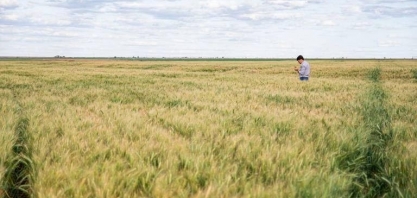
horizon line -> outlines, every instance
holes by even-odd
[[[145,56],[141,57],[137,56],[63,56],[58,55],[54,56],[0,56],[0,59],[14,59],[19,58],[26,59],[24,58],[31,59],[40,59],[38,58],[47,59],[198,59],[247,59],[272,60],[270,59],[277,60],[292,60],[297,58],[281,57],[202,57],[204,56],[198,57],[191,57],[185,56],[171,57],[159,56],[161,57],[153,56]],[[307,60],[317,60],[321,59],[338,60],[356,60],[354,59],[363,60],[370,60],[368,59],[377,60],[404,59],[408,59],[413,60],[417,59],[417,56],[410,57],[400,57],[402,58],[396,57],[367,57],[363,58],[357,57],[322,57],[304,58]]]

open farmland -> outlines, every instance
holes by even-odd
[[[19,193],[42,197],[350,197],[412,197],[417,191],[417,61],[409,60],[311,60],[312,76],[309,82],[300,82],[292,69],[299,64],[295,61],[168,61],[56,59],[35,60],[0,60],[0,158],[1,194]],[[15,181],[21,181],[21,191],[16,190]]]

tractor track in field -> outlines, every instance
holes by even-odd
[[[1,197],[8,198],[25,198],[36,197],[33,187],[34,182],[35,168],[35,164],[32,158],[32,148],[31,144],[32,140],[29,130],[29,125],[30,121],[25,114],[22,104],[19,102],[18,97],[16,92],[13,88],[9,88],[13,94],[13,99],[16,103],[15,112],[18,116],[17,122],[15,126],[14,132],[15,140],[12,146],[12,148],[6,159],[4,164],[5,172],[2,176],[1,183],[2,191],[0,194]]]
[[[349,188],[349,193],[350,197],[403,197],[398,183],[396,180],[398,177],[393,169],[396,168],[390,166],[390,157],[388,150],[393,143],[393,129],[391,125],[391,117],[389,114],[389,107],[386,101],[388,97],[388,93],[383,88],[380,78],[381,69],[378,67],[368,72],[368,77],[371,82],[370,86],[365,89],[365,93],[360,98],[361,103],[358,110],[362,116],[360,120],[360,127],[356,129],[354,136],[354,145],[349,152],[343,154],[341,168],[355,175]]]

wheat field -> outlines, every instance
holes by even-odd
[[[312,76],[308,82],[300,82],[292,69],[299,64],[294,60],[225,61],[215,60],[181,60],[63,59],[0,59],[0,174],[1,180],[0,197],[233,197],[413,197],[417,191],[417,62],[413,60],[311,60]]]

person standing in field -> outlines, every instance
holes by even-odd
[[[303,81],[307,81],[309,80],[310,72],[310,64],[306,61],[304,59],[302,55],[299,55],[297,58],[298,63],[300,64],[300,68],[294,67],[294,69],[299,75],[300,80]]]

